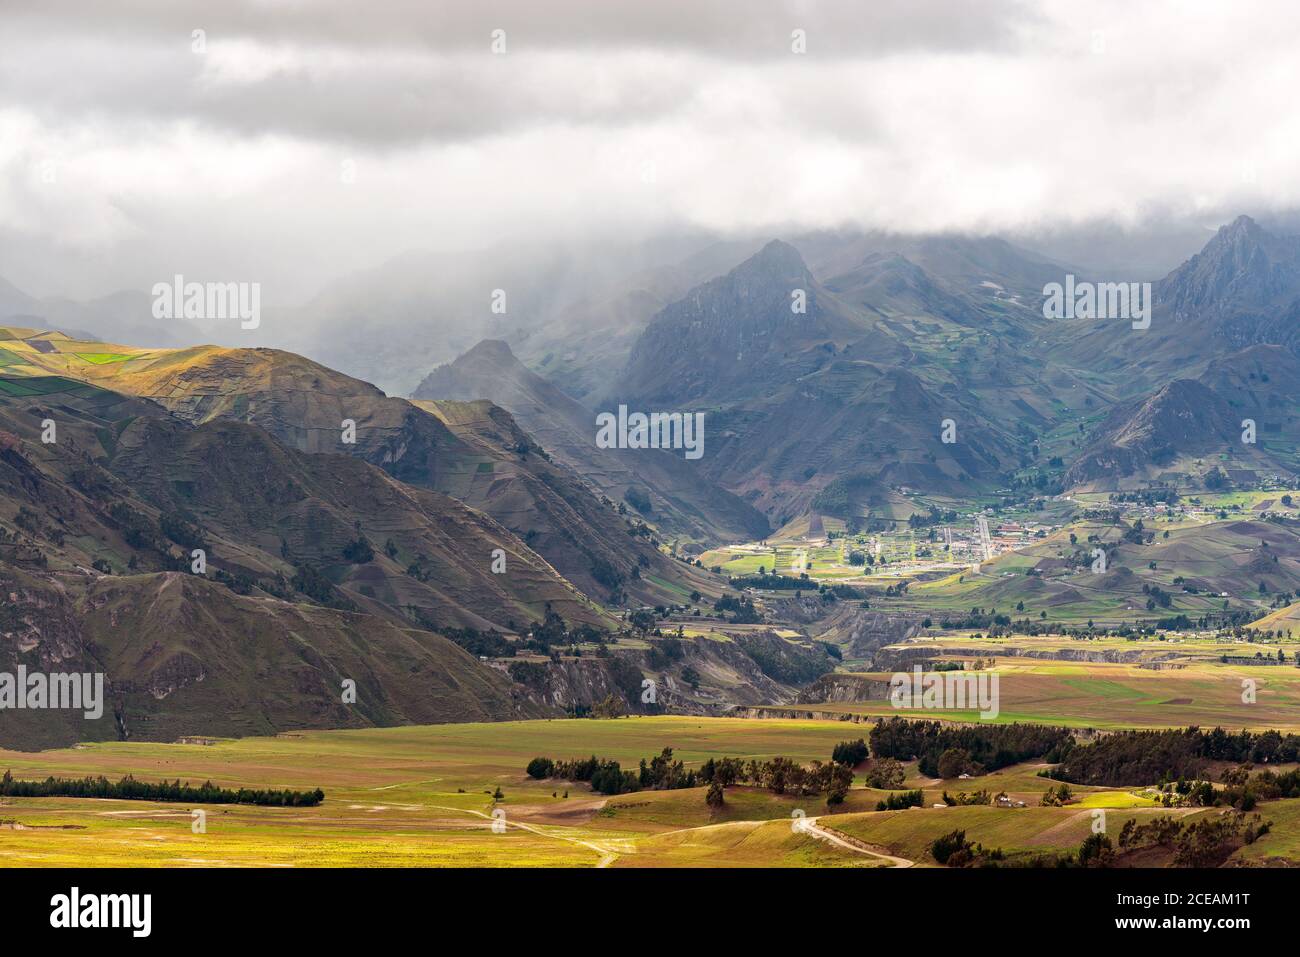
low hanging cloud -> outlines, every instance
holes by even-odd
[[[1151,218],[1205,218],[1291,209],[1300,201],[1300,122],[1291,106],[1300,10],[1273,4],[990,3],[581,3],[375,4],[363,12],[340,0],[292,3],[36,3],[7,3],[0,73],[0,253],[40,291],[61,281],[52,261],[77,273],[78,292],[145,285],[160,274],[263,271],[270,301],[305,298],[331,275],[373,265],[408,249],[463,250],[495,245],[689,230],[741,235],[834,227],[1017,234],[1112,226],[1134,230]],[[493,30],[504,30],[505,53],[493,53]],[[798,30],[807,52],[792,52]]]

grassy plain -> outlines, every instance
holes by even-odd
[[[826,759],[835,743],[867,730],[841,721],[715,719],[664,717],[597,721],[580,719],[307,733],[196,744],[98,744],[42,753],[0,752],[0,764],[21,777],[98,774],[296,788],[323,787],[328,798],[316,809],[206,805],[206,829],[195,834],[191,807],[182,804],[50,798],[0,800],[0,866],[508,866],[512,867],[669,866],[888,866],[881,851],[932,867],[925,851],[933,838],[961,826],[971,838],[1010,853],[1074,848],[1087,834],[1094,809],[1108,809],[1116,829],[1128,818],[1161,813],[1139,789],[1076,787],[1078,803],[1062,808],[1035,807],[1046,785],[1039,764],[1016,765],[984,776],[944,782],[924,778],[909,764],[905,786],[923,789],[924,807],[887,813],[873,810],[885,793],[856,783],[843,807],[832,813],[819,798],[778,795],[753,787],[729,787],[722,809],[709,809],[703,788],[600,797],[579,784],[529,780],[523,770],[530,757],[596,754],[631,765],[669,745],[693,767],[710,756],[772,757],[781,753],[803,762]],[[1284,826],[1240,854],[1251,859],[1294,860],[1300,852],[1300,801],[1278,801],[1260,808]],[[1006,792],[1025,808],[941,807],[944,792]],[[850,845],[837,844],[796,827],[799,817],[846,837]],[[494,810],[503,815],[494,831]]]
[[[1130,642],[1117,638],[1088,641],[1037,638],[973,639],[968,636],[940,636],[910,643],[911,647],[933,645],[937,660],[995,659],[995,666],[986,672],[998,676],[999,708],[995,723],[1026,722],[1103,729],[1181,727],[1192,726],[1300,731],[1300,669],[1294,666],[1300,642],[1280,645],[1287,657],[1285,665],[1222,663],[1221,655],[1253,658],[1257,651],[1265,662],[1275,660],[1279,646],[1219,641]],[[819,715],[931,717],[962,721],[980,721],[977,710],[898,711],[885,699],[807,705]],[[1124,661],[1061,660],[1047,655],[1122,656]],[[865,680],[888,683],[893,673],[864,673]],[[771,711],[790,710],[773,705]]]
[[[581,785],[531,781],[523,770],[533,756],[614,758],[628,768],[670,746],[691,765],[723,755],[765,758],[783,754],[801,761],[825,760],[848,728],[838,722],[642,717],[614,721],[566,720],[444,725],[293,734],[201,744],[105,743],[37,753],[0,751],[0,765],[20,778],[120,776],[282,788],[324,788],[328,799],[318,808],[207,807],[206,833],[193,834],[190,806],[161,803],[50,798],[0,800],[0,864],[66,866],[400,866],[411,865],[592,866],[632,850],[631,836],[675,826],[628,813],[622,818],[596,814],[604,801]],[[692,805],[690,819],[710,822],[701,788],[686,792],[660,792]],[[493,807],[502,808],[507,824],[503,833],[492,832]],[[790,808],[773,805],[762,817],[789,817]],[[491,796],[499,786],[506,798],[497,805]]]

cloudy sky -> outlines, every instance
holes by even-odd
[[[1300,206],[1300,111],[1296,111],[1300,5],[1265,2],[984,2],[920,0],[827,3],[732,0],[428,2],[424,0],[227,0],[221,3],[184,0],[4,0],[0,5],[0,275],[33,294],[88,296],[150,285],[164,276],[262,281],[266,302],[300,302],[334,276],[369,267],[411,249],[461,251],[500,245],[703,230],[731,235],[846,225],[895,230],[1118,237],[1163,221],[1207,227],[1239,212],[1266,215]],[[807,52],[793,52],[793,31],[803,31]],[[504,31],[504,53],[492,49],[497,30]]]

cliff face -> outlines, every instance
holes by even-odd
[[[845,659],[872,659],[877,650],[887,645],[902,642],[920,633],[922,616],[898,613],[863,607],[860,601],[842,600],[829,605],[817,595],[798,597],[784,597],[767,599],[767,608],[773,617],[800,627],[818,640],[839,646]]]
[[[591,705],[611,695],[630,713],[721,715],[735,707],[792,702],[799,698],[801,686],[828,671],[834,662],[818,645],[794,643],[771,633],[750,633],[741,640],[723,641],[705,637],[651,642],[650,649],[614,648],[608,657],[565,658],[557,662],[495,662],[493,666],[504,670],[526,688],[527,701],[536,706],[562,712],[573,712],[575,705]],[[646,701],[647,681],[654,683],[654,701]]]
[[[832,703],[847,703],[888,700],[889,695],[889,680],[865,675],[842,673],[833,673],[824,676],[800,692],[795,702],[801,704]]]

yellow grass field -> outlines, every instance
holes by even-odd
[[[211,745],[106,743],[38,753],[0,751],[0,766],[23,778],[98,776],[180,779],[191,783],[325,789],[327,800],[317,808],[273,808],[227,805],[206,805],[206,833],[195,834],[190,806],[149,802],[60,798],[0,798],[0,865],[66,866],[597,866],[634,853],[637,838],[682,825],[656,822],[633,813],[600,815],[605,800],[582,785],[528,779],[523,769],[533,756],[578,757],[594,753],[632,767],[670,745],[693,766],[712,756],[772,757],[781,754],[803,761],[825,760],[848,729],[840,723],[662,717],[611,721],[567,720],[448,725],[310,733],[219,741]],[[677,799],[685,818],[711,823],[703,789],[624,796]],[[776,801],[754,816],[763,819],[789,816],[793,803]],[[856,858],[827,844],[821,856]],[[504,823],[493,832],[493,807],[504,812]],[[506,797],[496,805],[491,795],[499,786]],[[792,861],[806,851],[791,847]]]
[[[1046,765],[1029,763],[962,780],[927,780],[909,763],[904,787],[923,790],[922,808],[877,812],[875,804],[889,793],[856,784],[843,805],[831,811],[820,797],[795,797],[746,786],[728,787],[722,809],[708,808],[704,788],[637,792],[606,798],[577,783],[529,780],[523,769],[532,756],[573,757],[594,753],[632,767],[670,745],[690,766],[723,755],[765,759],[782,754],[804,763],[828,758],[835,742],[866,735],[866,728],[842,721],[643,717],[601,721],[582,719],[299,733],[201,744],[106,743],[38,753],[0,751],[0,766],[25,779],[98,775],[252,786],[325,789],[326,801],[313,809],[206,804],[204,828],[196,829],[192,806],[175,803],[59,798],[0,798],[0,866],[283,867],[347,866],[582,867],[690,867],[935,866],[926,853],[934,838],[962,826],[970,838],[1012,854],[1077,848],[1098,811],[1117,829],[1129,818],[1194,811],[1161,811],[1141,789],[1075,787],[1075,802],[1065,807],[1036,807],[1048,782],[1037,775]],[[1274,801],[1259,809],[1285,826],[1240,853],[1247,860],[1292,861],[1300,857],[1300,801]],[[943,792],[1004,792],[1027,807],[944,806]]]

